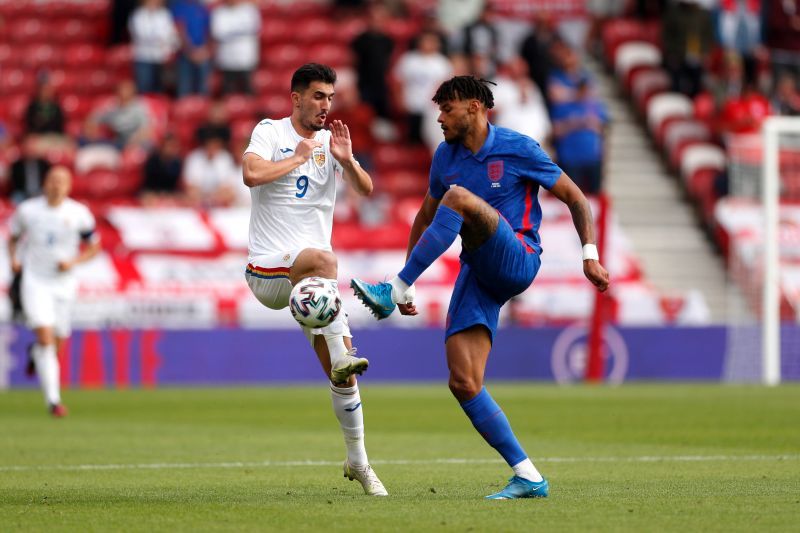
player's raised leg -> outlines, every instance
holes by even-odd
[[[370,465],[365,446],[365,437],[363,413],[363,407],[357,381],[354,375],[350,375],[343,382],[330,384],[332,405],[335,414],[339,422],[344,438],[347,456],[343,466],[344,476],[352,480],[358,480],[367,495],[376,496],[386,496],[388,493]],[[313,336],[313,345],[322,366],[327,375],[331,375],[332,371],[327,341],[321,335]],[[355,354],[355,350],[352,346],[351,337],[347,336],[344,341],[349,351]]]
[[[354,374],[361,374],[368,368],[369,362],[366,358],[356,356],[356,351],[347,345],[346,340],[351,337],[349,328],[347,324],[346,313],[343,309],[334,321],[327,326],[314,331],[314,335],[320,335],[324,338],[330,358],[330,366],[329,375],[332,383],[341,383],[346,381],[348,377]],[[303,279],[314,276],[329,279],[334,286],[338,286],[337,279],[337,261],[335,256],[332,252],[312,248],[308,248],[301,251],[290,268],[289,277],[290,281],[293,286]]]
[[[422,234],[413,248],[403,269],[392,279],[387,282],[370,284],[358,279],[352,279],[351,286],[355,293],[379,320],[388,317],[393,311],[397,303],[406,303],[406,293],[424,271],[453,244],[457,236],[461,233],[464,249],[474,249],[490,238],[497,228],[499,215],[489,204],[463,187],[453,187],[444,194],[431,222]]]
[[[449,336],[446,343],[447,362],[450,370],[449,387],[475,428],[488,443],[497,450],[514,472],[507,486],[500,492],[486,497],[490,499],[505,499],[539,497],[547,497],[549,490],[548,483],[541,475],[530,460],[514,434],[507,417],[483,385],[484,373],[491,346],[489,331],[483,326],[474,326]]]

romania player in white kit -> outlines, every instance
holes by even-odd
[[[333,121],[330,131],[324,127],[333,100],[336,72],[328,66],[311,63],[302,66],[294,73],[291,83],[292,115],[279,120],[265,119],[256,126],[243,158],[243,180],[251,192],[252,202],[249,233],[249,251],[246,279],[255,297],[270,310],[287,308],[292,287],[303,279],[314,276],[337,281],[337,260],[330,246],[335,198],[335,178],[338,173],[358,194],[369,195],[372,191],[372,179],[353,157],[349,128],[339,121]],[[303,328],[330,382],[333,407],[344,435],[347,453],[344,469],[345,476],[360,481],[367,495],[384,496],[388,493],[369,465],[364,443],[363,409],[355,376],[368,368],[368,359],[357,357],[345,313],[341,312],[330,325],[317,329]]]
[[[46,402],[51,414],[56,417],[63,417],[68,413],[60,398],[60,368],[57,354],[60,346],[71,334],[70,311],[77,292],[77,281],[72,271],[73,267],[94,257],[100,251],[100,243],[95,231],[95,219],[86,206],[68,197],[71,186],[71,173],[65,166],[55,166],[47,173],[43,186],[43,196],[26,200],[20,204],[11,219],[11,234],[9,242],[9,254],[14,272],[22,269],[21,298],[26,321],[35,333],[35,343],[31,349],[31,354]]]

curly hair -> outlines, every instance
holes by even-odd
[[[456,100],[476,99],[482,103],[488,109],[494,108],[494,100],[493,95],[488,85],[496,85],[495,83],[484,79],[479,79],[472,76],[466,75],[464,76],[456,76],[444,82],[440,85],[432,99],[437,105],[446,102]]]

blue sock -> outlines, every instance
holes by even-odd
[[[516,465],[528,457],[515,436],[505,414],[484,387],[478,395],[471,399],[460,404],[464,411],[470,419],[473,425],[488,443],[500,453],[510,467]]]
[[[414,284],[418,277],[440,256],[450,247],[459,233],[463,222],[462,216],[452,209],[444,205],[440,205],[430,225],[423,233],[414,247],[404,268],[399,272],[398,277],[409,286]]]

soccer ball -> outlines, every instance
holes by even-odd
[[[336,281],[318,277],[310,277],[302,280],[294,286],[290,294],[289,303],[290,312],[297,322],[302,326],[310,328],[322,328],[333,322],[340,313],[342,304],[340,299]]]

